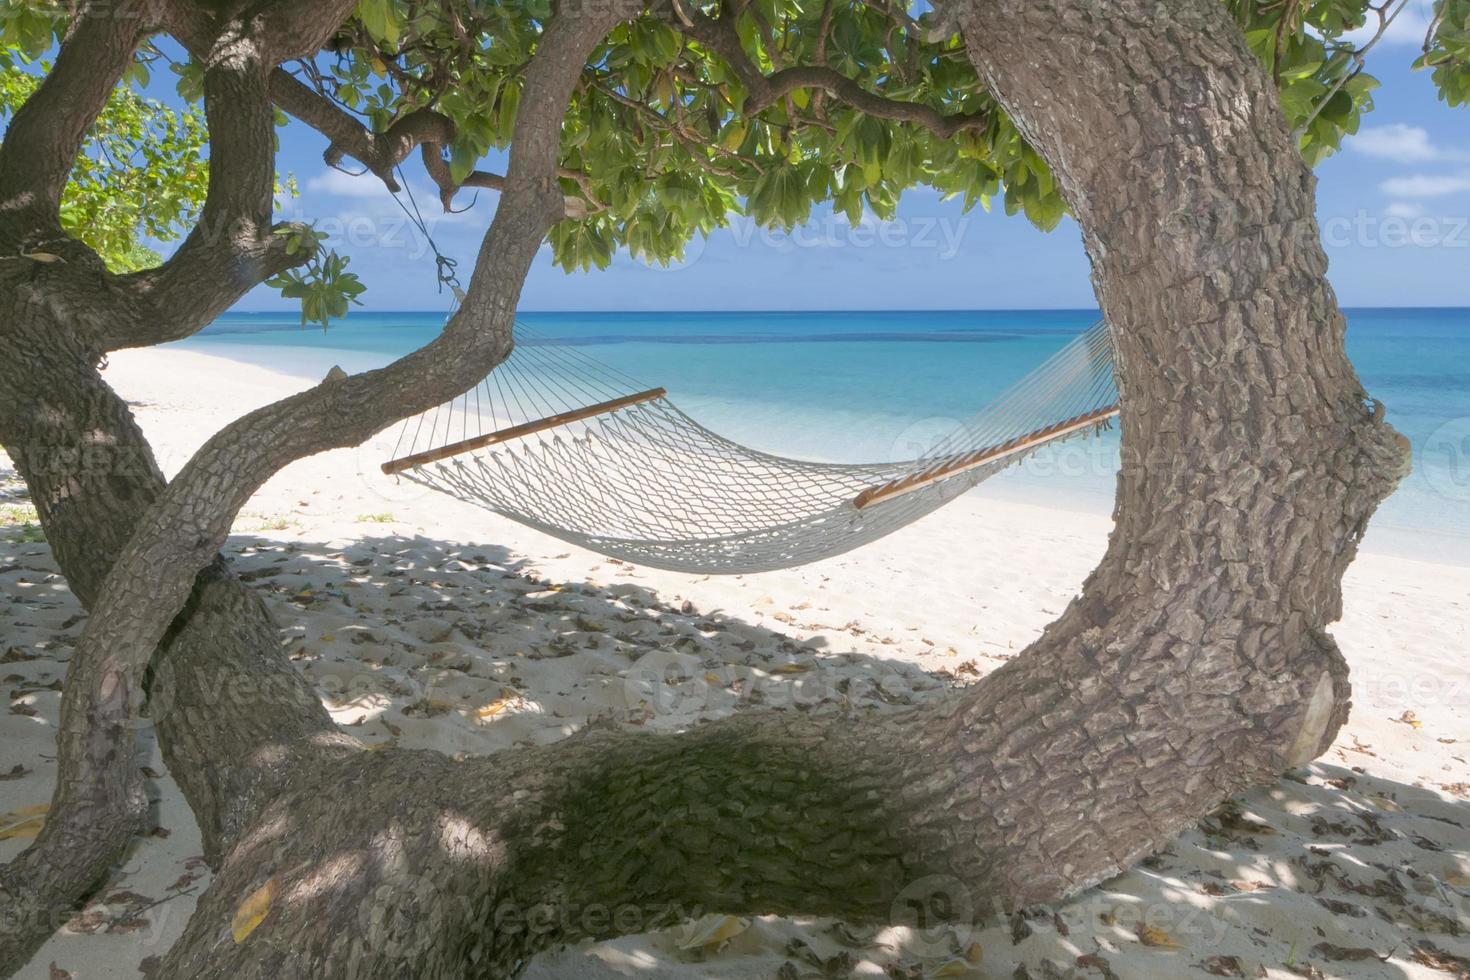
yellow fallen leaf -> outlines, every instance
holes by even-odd
[[[750,924],[749,920],[727,915],[711,915],[696,921],[688,926],[679,948],[686,950],[704,947],[715,947],[721,945],[746,930]]]
[[[235,944],[243,943],[267,915],[278,890],[277,880],[273,877],[246,898],[237,909],[232,922],[232,934]]]
[[[11,839],[34,839],[42,829],[46,814],[49,810],[49,804],[41,804],[15,810],[0,815],[0,840]]]
[[[61,257],[55,254],[45,252],[37,251],[28,253],[21,253],[24,257],[35,261],[50,264],[64,261]]]
[[[722,685],[722,680],[719,675],[712,671],[705,674],[705,679],[708,684],[715,685]]]
[[[812,669],[812,665],[805,663],[787,663],[771,668],[770,673],[775,674],[787,675],[807,672]]]
[[[1141,925],[1138,930],[1138,939],[1142,944],[1147,946],[1176,949],[1180,947],[1168,933],[1161,929],[1146,925]]]
[[[1416,729],[1422,728],[1423,722],[1417,718],[1415,711],[1410,710],[1405,710],[1397,720]]]
[[[925,976],[933,978],[948,977],[972,977],[977,975],[975,966],[964,959],[958,957],[949,960],[931,970],[926,972]]]
[[[981,963],[983,959],[983,948],[979,942],[972,942],[965,951],[964,955],[966,960],[973,965],[977,965]]]
[[[521,700],[519,693],[506,688],[502,688],[501,696],[497,699],[480,707],[474,712],[476,717],[483,720],[492,718],[505,712]]]

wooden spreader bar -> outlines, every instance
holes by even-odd
[[[424,464],[441,460],[614,411],[665,396],[666,389],[659,387],[542,418],[390,461],[381,465],[382,472],[390,475],[402,472]]]
[[[1101,422],[1119,414],[1119,407],[1115,404],[1095,411],[1075,417],[1012,439],[998,445],[957,456],[947,462],[924,471],[864,490],[854,498],[853,505],[859,510],[918,490],[972,469],[1024,452]]]

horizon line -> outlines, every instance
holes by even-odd
[[[735,314],[758,315],[781,314],[888,313],[1081,313],[1100,314],[1098,307],[996,307],[992,308],[887,308],[721,309],[535,309],[517,310],[517,314],[597,315],[613,314]],[[1343,305],[1338,308],[1343,311],[1410,310],[1441,310],[1470,312],[1470,304],[1459,305],[1423,304],[1418,305]],[[443,310],[431,308],[370,309],[352,310],[347,314],[441,314]],[[220,315],[239,314],[299,314],[299,308],[257,310],[229,310]]]

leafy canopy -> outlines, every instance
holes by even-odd
[[[1055,227],[1066,210],[1049,169],[984,90],[958,39],[890,0],[744,0],[700,6],[665,0],[662,6],[614,31],[589,60],[562,132],[562,190],[585,205],[550,233],[556,262],[568,269],[606,266],[620,247],[648,261],[678,261],[687,242],[743,213],[762,226],[791,229],[825,201],[856,223],[865,212],[891,218],[903,191],[923,186],[960,200],[965,210],[999,200],[1007,214],[1022,213],[1042,230]],[[550,0],[459,0],[430,4],[407,0],[362,0],[327,52],[291,67],[298,78],[379,133],[414,110],[433,109],[452,119],[456,135],[442,150],[452,182],[475,182],[476,169],[511,140],[526,68],[551,9]],[[175,113],[123,85],[98,126],[68,189],[69,228],[122,269],[148,261],[139,238],[173,241],[196,212],[201,198],[203,137],[197,110]],[[1311,164],[1334,152],[1370,109],[1376,80],[1365,72],[1353,32],[1381,16],[1367,0],[1223,0],[1280,90],[1282,106]],[[1416,66],[1430,70],[1442,98],[1456,106],[1470,101],[1470,0],[1435,0],[1436,23]],[[322,252],[312,232],[298,244],[315,252],[309,265],[273,280],[286,294],[302,298],[304,318],[326,322],[363,291],[341,258]],[[9,65],[50,49],[62,18],[21,0],[0,0],[0,47],[6,52],[5,107],[11,110],[35,82]],[[851,89],[830,84],[840,75],[891,111],[864,111]],[[178,67],[180,93],[198,99],[198,68]],[[771,86],[803,70],[823,72],[823,84]]]
[[[687,241],[743,213],[762,226],[788,228],[806,221],[815,205],[825,201],[857,223],[865,210],[888,219],[904,190],[923,185],[960,200],[966,210],[1001,197],[1006,214],[1022,213],[1043,231],[1055,227],[1066,210],[1048,168],[986,94],[955,35],[932,39],[933,16],[916,19],[889,0],[738,0],[686,9],[675,3],[616,30],[590,61],[563,130],[564,190],[588,203],[588,217],[562,222],[550,236],[557,262],[567,268],[605,267],[619,247],[652,262],[678,260]],[[308,74],[317,87],[381,131],[407,112],[429,106],[450,116],[459,131],[448,151],[452,178],[462,182],[490,151],[508,145],[519,101],[520,79],[550,6],[548,0],[422,5],[399,0],[360,0],[356,19],[340,34],[336,56],[319,60]],[[1370,109],[1377,80],[1365,72],[1353,33],[1380,16],[1367,0],[1225,0],[1250,45],[1277,83],[1286,117],[1299,132],[1303,156],[1313,165],[1335,151]],[[702,27],[717,18],[733,26],[738,55],[766,77],[805,67],[831,68],[869,92],[952,116],[986,115],[985,123],[939,136],[918,122],[876,117],[816,88],[799,88],[751,111],[748,74],[713,50]],[[1421,64],[1432,67],[1442,97],[1457,105],[1470,99],[1470,0],[1437,0],[1438,25]]]
[[[139,94],[134,85],[146,82],[146,66],[139,61],[127,84],[118,87],[91,129],[63,194],[60,220],[66,233],[92,247],[115,272],[129,272],[157,265],[161,257],[144,243],[149,240],[161,243],[176,241],[185,234],[202,207],[207,181],[205,155],[209,139],[201,112],[180,112]],[[0,10],[0,122],[6,122],[35,89],[49,66],[38,59],[51,47],[53,22],[35,9],[7,2]]]

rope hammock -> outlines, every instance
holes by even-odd
[[[665,389],[646,386],[570,345],[543,337],[517,322],[514,353],[471,391],[405,422],[385,471],[466,500],[568,542],[616,558],[663,569],[710,574],[735,574],[793,567],[848,552],[910,524],[1046,445],[1105,428],[1118,413],[1111,337],[1101,321],[1073,340],[919,458],[905,463],[831,464],[780,457],[742,446],[707,429],[669,402]],[[393,195],[435,254],[439,285],[463,299],[453,260],[440,253],[409,190],[409,204]]]
[[[910,524],[1045,445],[1104,428],[1118,411],[1109,330],[1101,321],[1069,343],[919,459],[904,463],[832,464],[785,458],[742,446],[710,431],[673,405],[663,388],[649,388],[565,343],[545,338],[517,322],[515,351],[476,388],[405,423],[385,472],[440,490],[579,546],[642,565],[696,573],[733,574],[792,567],[844,553]]]

